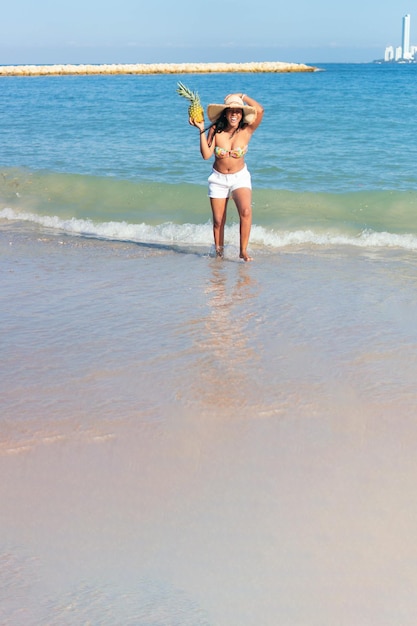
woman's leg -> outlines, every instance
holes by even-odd
[[[213,230],[215,247],[217,256],[223,256],[224,244],[224,231],[226,220],[228,198],[210,198],[213,218]]]
[[[247,250],[252,222],[252,208],[251,204],[252,200],[252,191],[248,188],[238,188],[233,193],[233,199],[237,208],[240,220],[240,257],[245,261],[249,261],[253,259],[248,255]]]

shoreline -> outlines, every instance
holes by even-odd
[[[303,64],[279,62],[219,63],[166,63],[144,64],[66,64],[44,65],[10,65],[0,66],[0,76],[45,76],[68,75],[104,75],[127,74],[171,74],[194,73],[230,73],[234,72],[263,73],[314,72],[319,68]]]

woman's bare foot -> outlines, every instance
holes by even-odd
[[[219,258],[223,258],[224,256],[224,250],[223,246],[216,248],[216,257]]]
[[[248,255],[246,251],[242,251],[240,254],[240,258],[244,260],[245,262],[252,261],[253,259],[252,257]]]

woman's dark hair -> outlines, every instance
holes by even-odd
[[[228,109],[224,109],[218,119],[211,125],[215,127],[215,133],[219,133],[224,131],[224,130],[228,125],[228,123],[226,115],[226,110]],[[243,110],[242,111],[242,117],[239,123],[238,128],[239,129],[243,128],[247,125],[244,121]]]
[[[228,125],[226,114],[226,109],[224,109],[220,115],[218,119],[209,126],[200,132],[205,132],[210,129],[214,127],[214,134],[223,132]],[[242,112],[242,117],[239,123],[237,130],[244,128],[248,124],[244,122],[243,110]]]
[[[226,114],[226,109],[224,109],[220,115],[218,119],[209,126],[202,131],[199,132],[204,133],[214,127],[214,131],[212,135],[209,132],[209,137],[212,136],[209,142],[209,146],[211,146],[212,140],[215,134],[223,132],[228,125]],[[242,129],[248,125],[244,122],[243,109],[242,112],[242,117],[236,130]]]

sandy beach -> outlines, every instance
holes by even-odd
[[[98,242],[23,233],[1,236],[9,244],[2,284],[3,324],[9,338],[5,346],[8,366],[3,372],[2,446],[0,451],[1,623],[16,626],[99,624],[228,626],[261,624],[294,626],[413,625],[417,616],[415,600],[416,556],[413,541],[417,512],[414,490],[417,430],[414,417],[416,359],[410,350],[393,349],[393,335],[384,332],[388,315],[395,335],[407,320],[401,308],[381,303],[391,288],[376,258],[366,255],[332,256],[332,280],[328,280],[329,255],[281,255],[277,276],[266,271],[272,261],[260,258],[252,266],[126,244]],[[402,296],[406,302],[413,283],[411,267],[397,259],[403,276]],[[371,288],[363,300],[354,277],[365,274]],[[373,319],[358,332],[357,319]],[[406,358],[408,376],[400,375],[402,359]],[[19,276],[20,291],[15,293],[13,273]],[[188,286],[181,284],[186,271]]]
[[[202,419],[183,411],[168,425],[136,420],[117,425],[118,417],[92,432],[77,433],[78,419],[67,425],[72,435],[40,440],[34,449],[0,457],[2,506],[0,572],[0,623],[15,626],[101,624],[219,626],[262,624],[266,626],[285,625],[333,626],[415,624],[416,553],[413,542],[417,510],[415,499],[409,499],[414,490],[416,429],[410,418],[394,421],[367,419],[363,428],[349,406],[333,423],[328,417],[248,421],[230,421],[221,416]],[[43,419],[36,424],[40,433],[45,428]]]

